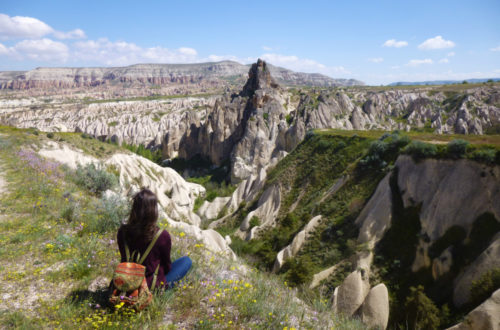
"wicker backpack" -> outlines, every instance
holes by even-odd
[[[126,262],[119,263],[114,271],[112,283],[113,289],[110,297],[109,302],[115,306],[127,306],[137,310],[141,310],[148,306],[152,300],[152,292],[156,284],[159,264],[154,273],[151,292],[148,287],[145,275],[146,267],[142,265],[161,234],[163,230],[158,230],[153,239],[142,256],[136,250],[131,255],[128,247],[125,241]]]

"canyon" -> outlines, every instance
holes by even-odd
[[[144,184],[153,188],[169,222],[203,241],[207,246],[232,258],[249,256],[262,269],[278,273],[297,285],[304,285],[331,298],[333,312],[361,319],[369,327],[396,327],[408,320],[409,308],[405,307],[405,298],[421,284],[433,305],[452,309],[452,317],[441,322],[441,327],[454,325],[464,315],[477,324],[479,315],[495,328],[499,288],[489,288],[487,300],[477,301],[471,298],[471,289],[500,267],[500,208],[500,178],[498,140],[500,125],[500,85],[496,83],[438,86],[370,87],[351,80],[335,80],[321,75],[301,74],[278,68],[260,60],[248,67],[232,62],[186,65],[137,65],[124,68],[46,69],[0,74],[0,124],[43,132],[48,138],[57,140],[65,132],[74,132],[116,145],[142,146],[161,153],[163,167],[135,155],[116,154],[103,161],[118,172],[123,196]],[[224,181],[236,188],[229,194],[207,200],[205,188],[189,181],[188,171],[179,174],[167,166],[178,160],[193,161],[197,157],[207,160],[210,168],[225,169]],[[66,149],[63,139],[43,147],[41,156],[68,163],[69,154],[84,152]],[[471,141],[458,153],[454,153],[452,139]],[[476,143],[470,136],[488,136],[492,144]],[[125,186],[134,180],[139,181],[132,188]],[[422,156],[418,153],[428,149],[432,151]],[[457,328],[468,328],[464,321]]]

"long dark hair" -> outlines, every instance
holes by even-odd
[[[158,228],[157,224],[158,216],[158,201],[157,197],[153,192],[146,188],[142,188],[133,198],[133,204],[128,221],[124,226],[124,232],[126,241],[131,242],[136,241],[144,241],[148,242],[152,240]]]

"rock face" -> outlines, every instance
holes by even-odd
[[[472,282],[480,279],[480,277],[491,269],[500,268],[500,232],[493,239],[493,240],[486,250],[481,253],[478,258],[463,271],[455,280],[454,285],[453,301],[456,306],[461,306],[469,300],[471,286]]]
[[[448,281],[453,281],[453,304],[458,307],[468,302],[472,282],[478,279],[489,270],[500,266],[500,233],[489,232],[487,238],[474,236],[480,226],[485,226],[484,221],[494,228],[499,228],[500,209],[500,167],[490,166],[467,160],[442,160],[428,159],[416,162],[411,157],[403,155],[397,159],[393,172],[388,174],[379,184],[376,190],[355,221],[359,228],[358,243],[368,246],[368,251],[358,252],[355,263],[356,267],[365,271],[369,274],[376,246],[391,226],[394,194],[398,195],[404,208],[418,207],[420,227],[418,246],[411,270],[415,272],[428,269],[435,281],[439,280],[447,276]],[[473,260],[458,271],[452,272],[456,252],[461,244],[471,244],[470,240],[482,246],[485,250],[479,250]],[[451,231],[462,232],[463,237],[448,242]],[[467,207],[457,207],[457,205],[467,205]]]
[[[365,299],[359,311],[359,315],[362,322],[370,328],[385,329],[387,328],[389,317],[389,299],[387,287],[382,283],[372,288]]]
[[[387,287],[382,283],[377,285],[370,289],[367,276],[360,271],[356,270],[347,276],[339,287],[335,288],[333,296],[333,309],[335,313],[350,317],[353,316],[359,317],[362,322],[369,328],[386,329],[389,318],[389,297]]]
[[[260,232],[265,230],[270,227],[274,227],[277,215],[280,207],[281,199],[280,189],[275,184],[265,190],[258,202],[257,208],[249,213],[242,222],[239,229],[235,234],[247,240],[255,238]],[[258,225],[252,227],[250,223],[255,216],[258,220]]]
[[[336,289],[337,294],[334,300],[335,302],[333,306],[334,312],[350,317],[360,308],[370,290],[368,280],[362,276],[361,271],[355,271],[346,277],[342,284]]]
[[[211,202],[206,201],[198,210],[198,214],[204,219],[214,219],[225,208],[230,213],[232,213],[238,209],[242,202],[251,202],[264,186],[265,180],[267,174],[265,170],[261,169],[258,174],[251,175],[251,176],[240,183],[237,188],[230,197],[217,197]],[[211,222],[209,226],[211,228],[215,228],[225,221],[224,217],[223,219]]]
[[[207,119],[197,127],[194,123],[193,128],[182,137],[178,153],[180,157],[189,158],[199,154],[208,158],[215,164],[219,165],[230,158],[232,182],[238,182],[246,179],[251,175],[276,162],[286,154],[286,145],[281,145],[278,140],[280,136],[284,136],[288,126],[284,118],[288,112],[283,106],[285,102],[285,95],[282,89],[274,80],[266,63],[260,60],[255,64],[253,64],[249,72],[249,78],[239,95],[226,96],[217,101],[214,108],[207,113]],[[168,144],[170,140],[166,138],[164,142]]]
[[[362,244],[367,243],[370,248],[376,247],[375,245],[383,236],[386,230],[390,227],[392,216],[392,194],[389,184],[390,174],[387,174],[379,184],[373,196],[368,202],[355,222],[358,227],[360,227],[360,232],[358,238],[358,242]]]
[[[496,330],[500,329],[500,288],[492,294],[492,296],[479,306],[472,311],[466,316],[464,321],[448,329],[449,330]]]

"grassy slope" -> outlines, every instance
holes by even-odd
[[[282,203],[278,218],[278,226],[262,235],[259,239],[246,242],[234,238],[233,246],[235,251],[248,257],[264,269],[270,269],[274,262],[277,252],[291,242],[295,234],[315,215],[323,214],[323,221],[296,257],[281,268],[286,280],[295,285],[310,281],[312,274],[335,264],[341,262],[335,273],[322,283],[322,287],[318,290],[320,294],[329,296],[334,288],[339,285],[348,273],[352,271],[349,258],[356,250],[364,248],[355,244],[358,232],[353,222],[374,191],[378,183],[389,170],[397,157],[403,150],[390,150],[384,153],[385,166],[379,170],[359,166],[357,162],[367,154],[370,144],[383,136],[387,132],[373,131],[320,130],[302,143],[269,173],[267,184],[279,183],[282,190]],[[402,313],[402,306],[410,286],[420,284],[426,285],[427,293],[440,306],[449,302],[450,296],[444,297],[435,291],[440,284],[429,280],[429,272],[413,275],[409,269],[415,254],[414,243],[420,228],[417,208],[395,210],[394,219],[413,219],[415,226],[393,227],[391,238],[385,240],[384,246],[378,249],[374,271],[379,274],[372,281],[383,281],[390,287],[393,312]],[[474,158],[478,151],[491,150],[496,157],[494,162],[498,164],[500,157],[500,135],[480,136],[451,136],[412,132],[407,135],[413,140],[430,142],[436,145],[434,158],[453,158],[444,142],[452,141],[458,137],[470,143],[463,157]],[[338,179],[347,174],[351,179],[335,194],[325,198],[325,193]],[[448,317],[459,317],[459,311],[452,311]],[[394,322],[400,322],[402,318],[393,318]],[[241,218],[241,210],[237,215]],[[291,210],[293,203],[295,208]]]
[[[75,184],[72,171],[29,154],[29,159],[18,152],[22,150],[34,149],[49,138],[33,131],[0,127],[0,157],[8,191],[1,199],[0,238],[0,285],[4,294],[9,293],[10,297],[1,302],[0,324],[7,327],[26,328],[153,328],[243,328],[282,329],[286,327],[311,327],[362,328],[358,321],[343,320],[331,314],[328,301],[311,298],[304,303],[294,299],[296,291],[283,284],[280,279],[211,253],[200,244],[181,232],[169,229],[173,237],[172,258],[188,254],[194,261],[194,267],[183,284],[165,294],[156,295],[153,303],[146,311],[135,313],[122,309],[115,312],[105,307],[107,293],[101,289],[94,292],[88,290],[89,284],[100,278],[101,288],[106,286],[118,259],[118,253],[114,239],[117,223],[113,221],[113,215],[98,208],[101,199]],[[95,156],[108,156],[120,149],[115,146],[82,138],[77,134],[56,134],[53,139],[60,139]]]
[[[310,273],[316,272],[345,258],[354,252],[351,240],[357,237],[357,229],[352,226],[352,222],[383,176],[383,172],[359,172],[354,165],[364,156],[373,139],[357,136],[345,136],[325,134],[318,134],[307,139],[269,173],[267,185],[277,183],[282,187],[282,203],[278,217],[279,226],[265,233],[260,239],[248,243],[235,240],[235,249],[249,255],[260,257],[260,264],[266,268],[271,268],[277,253],[292,241],[295,234],[313,217],[320,214],[324,216],[322,222],[311,240],[307,244],[298,259],[308,264],[312,261],[308,268]],[[335,194],[324,197],[329,188],[344,175],[348,175],[352,178]]]

